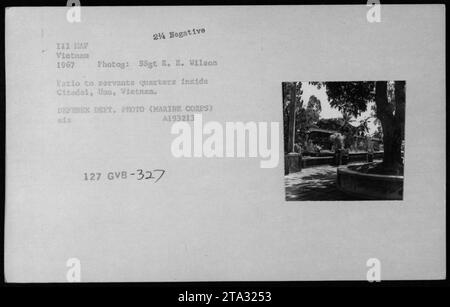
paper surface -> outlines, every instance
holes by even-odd
[[[6,183],[5,274],[8,282],[67,282],[72,259],[77,259],[82,282],[298,280],[366,280],[368,258],[380,259],[382,280],[415,279],[441,279],[445,277],[445,7],[436,5],[382,6],[381,23],[368,23],[366,6],[138,7],[81,7],[81,22],[67,22],[67,8],[6,8]],[[275,167],[261,168],[262,157],[204,157],[175,157],[171,149],[176,136],[170,132],[176,120],[191,120],[195,114],[201,114],[204,122],[262,122],[283,124],[281,83],[288,81],[328,81],[375,80],[405,80],[407,85],[404,201],[360,201],[286,202],[284,187],[283,130],[279,129],[278,162]]]

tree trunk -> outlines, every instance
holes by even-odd
[[[394,144],[396,150],[394,158],[395,162],[401,165],[403,164],[402,154],[401,153],[402,141],[404,140],[405,118],[405,81],[395,81],[395,103],[396,105],[394,117],[395,128],[394,135]]]
[[[295,123],[296,115],[295,117],[296,103],[296,84],[297,83],[293,82],[290,85],[290,96],[289,117],[289,139],[288,152],[294,152],[295,134]]]
[[[404,114],[405,106],[404,81],[395,81],[395,105],[388,102],[387,91],[387,81],[376,81],[376,96],[375,100],[377,109],[377,116],[381,123],[383,131],[384,154],[383,163],[384,169],[393,171],[395,172],[399,170],[403,164],[401,154],[401,146],[404,133]]]

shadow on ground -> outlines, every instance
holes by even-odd
[[[290,174],[285,176],[286,201],[290,201],[303,200],[307,201],[309,200],[313,201],[320,200],[358,200],[338,190],[336,184],[336,172],[337,168],[332,166],[321,166],[303,169],[302,171]]]

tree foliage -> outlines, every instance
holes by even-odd
[[[292,124],[292,114],[294,111],[295,123],[295,143],[303,143],[306,137],[306,133],[311,127],[315,127],[320,117],[321,107],[321,101],[315,96],[311,94],[305,108],[302,98],[303,91],[302,90],[302,82],[285,82],[282,84],[283,90],[284,138],[285,150],[288,153],[291,149],[291,145],[289,145],[290,132],[289,124]],[[295,97],[295,111],[292,104],[293,101],[291,97]]]
[[[331,106],[336,108],[344,114],[348,114],[356,118],[361,115],[361,113],[366,111],[367,109],[368,102],[373,101],[374,97],[374,82],[326,82],[326,92],[329,98],[330,104]]]
[[[336,108],[344,114],[348,114],[357,117],[366,111],[369,103],[375,101],[375,105],[373,108],[376,118],[381,122],[384,146],[384,167],[389,169],[398,170],[403,163],[401,155],[401,145],[404,137],[405,105],[405,81],[394,81],[390,82],[386,81],[363,81],[361,82],[310,82],[320,88],[325,87],[328,98],[331,106]],[[366,130],[365,123],[361,123],[359,130]]]

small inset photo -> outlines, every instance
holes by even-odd
[[[305,82],[282,82],[285,168],[285,193],[287,201],[371,200],[403,200],[405,131],[405,81],[309,81]]]

